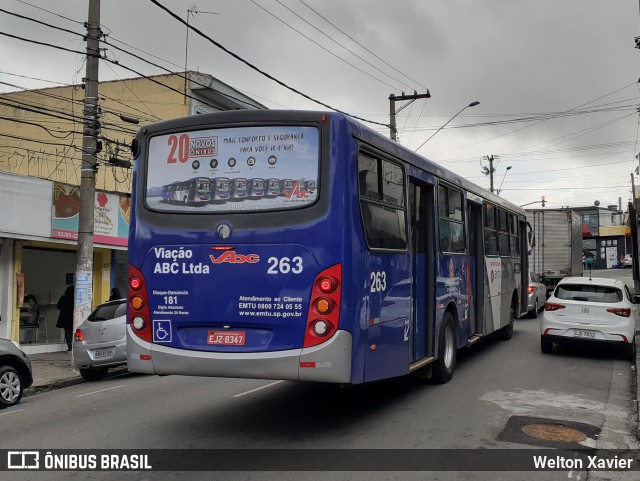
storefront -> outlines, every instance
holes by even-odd
[[[77,224],[79,213],[79,191],[75,187],[35,178],[0,173],[0,337],[19,341],[26,353],[59,351],[66,349],[63,339],[63,330],[56,328],[58,315],[57,302],[68,286],[73,285],[77,259]],[[92,295],[94,306],[108,299],[111,288],[117,286],[126,293],[126,252],[129,197],[103,192],[96,192]]]

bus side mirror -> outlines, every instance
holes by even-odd
[[[636,304],[640,304],[640,295],[636,294],[634,295],[633,296],[633,302]]]

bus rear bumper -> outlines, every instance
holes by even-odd
[[[351,379],[352,337],[348,331],[337,331],[333,337],[324,343],[314,347],[271,352],[231,353],[226,352],[194,351],[179,349],[159,344],[149,343],[137,337],[127,324],[127,362],[129,371],[149,374],[170,375],[184,375],[218,377],[288,380],[335,383],[349,383]]]

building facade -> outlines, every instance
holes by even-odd
[[[632,252],[631,237],[631,231],[628,220],[628,212],[624,212],[618,205],[612,205],[605,208],[597,206],[572,208],[580,217],[582,221],[583,243],[583,252],[585,256],[585,268],[590,266],[594,269],[604,269],[617,267],[625,255]]]
[[[74,284],[77,248],[77,230],[80,202],[79,190],[83,125],[83,91],[80,85],[0,94],[0,337],[19,341],[27,353],[64,350],[63,332],[55,327],[58,315],[57,301],[69,285]],[[216,111],[266,107],[206,73],[188,72],[184,74],[172,74],[99,83],[99,144],[94,215],[93,306],[106,301],[113,286],[126,293],[127,262],[126,255],[132,175],[130,143],[137,131],[136,120],[141,125],[179,117]]]

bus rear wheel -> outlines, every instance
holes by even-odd
[[[451,380],[455,369],[457,355],[456,336],[454,317],[450,312],[446,312],[443,318],[442,325],[440,332],[438,347],[438,358],[434,363],[432,369],[432,377],[435,382],[444,384]]]

